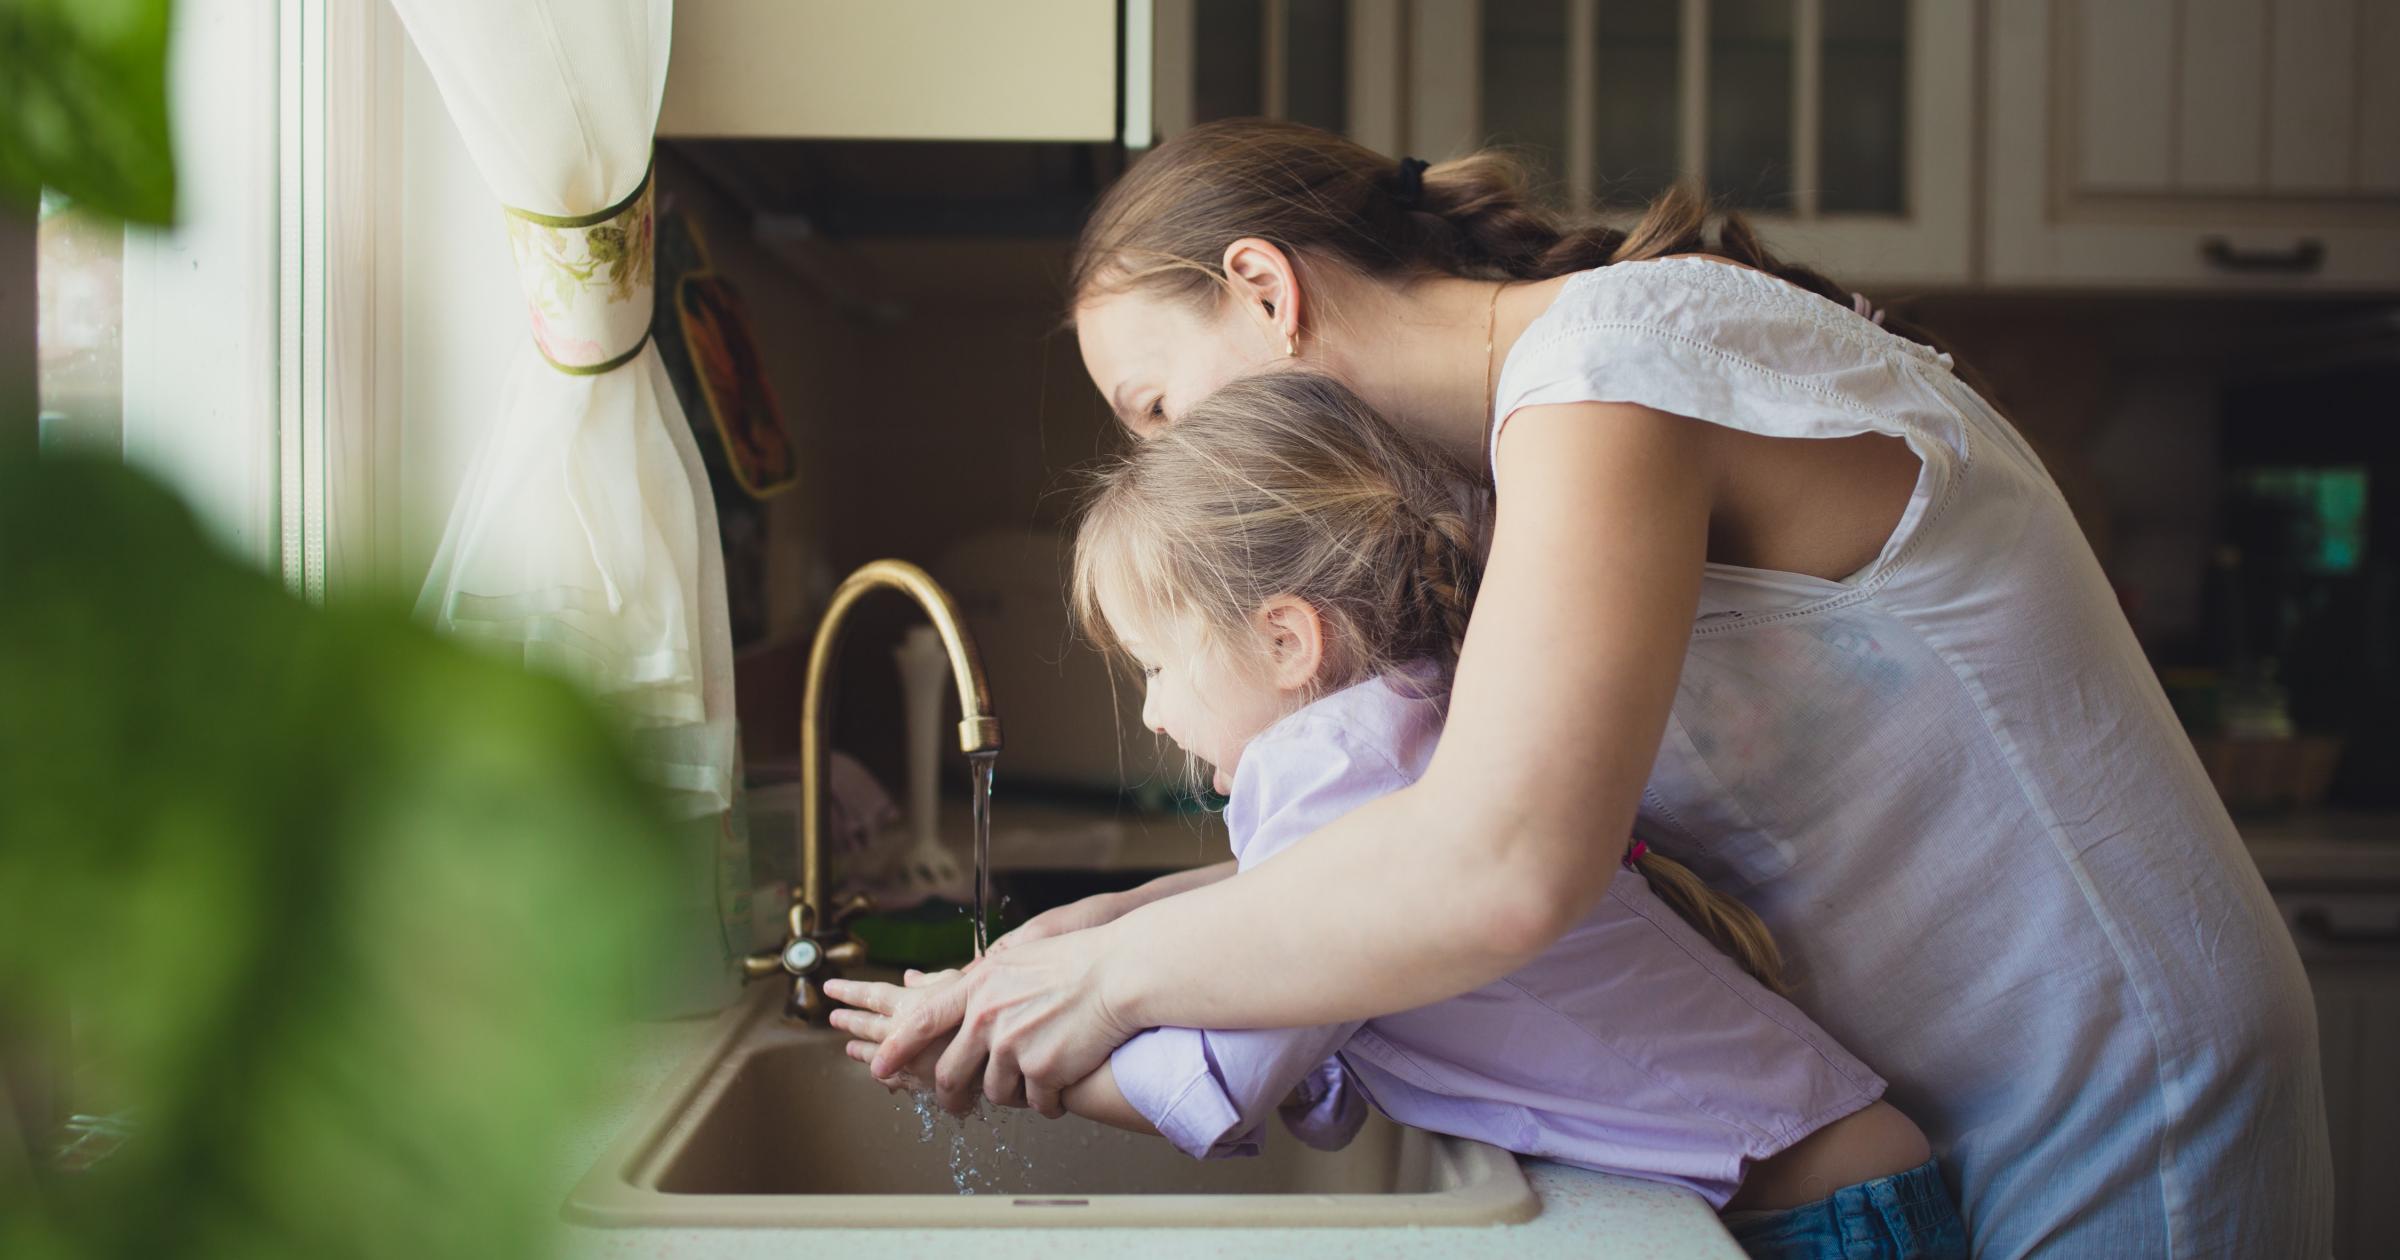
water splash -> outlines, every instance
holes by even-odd
[[[939,1133],[954,1192],[960,1195],[999,1192],[1018,1192],[1032,1186],[1032,1157],[1009,1143],[1011,1128],[1025,1122],[1021,1113],[993,1109],[983,1104],[964,1116],[953,1116],[941,1108],[929,1092],[911,1091],[910,1106],[919,1126],[920,1142],[931,1147]],[[971,1134],[970,1125],[984,1131]]]

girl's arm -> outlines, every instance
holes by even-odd
[[[998,1101],[1023,1095],[1046,1114],[1059,1114],[1059,1088],[1083,1078],[1135,1030],[1160,1025],[1255,1027],[1362,1019],[1447,998],[1498,978],[1540,953],[1603,896],[1618,864],[1667,720],[1697,600],[1718,473],[1707,425],[1630,404],[1580,403],[1517,412],[1500,447],[1501,509],[1439,750],[1419,783],[1357,809],[1253,871],[1149,905],[1104,926],[986,957],[939,997],[913,1008],[874,1060],[883,1077],[956,1028],[935,1075],[944,1104],[963,1108],[979,1084]]]
[[[1100,926],[1154,901],[1220,881],[1235,873],[1236,863],[1230,859],[1214,865],[1170,873],[1128,890],[1099,894],[1043,912],[991,943],[994,951],[1021,946],[1042,939]]]
[[[1062,1098],[1066,1111],[1119,1128],[1142,1134],[1157,1135],[1158,1131],[1125,1097],[1116,1083],[1112,1065],[1105,1059],[1097,1069],[1063,1091]]]
[[[1205,1031],[1183,1028],[1150,1029],[1119,1047],[1098,1069],[1060,1094],[1065,1111],[1121,1128],[1165,1137],[1188,1155],[1205,1158],[1257,1153],[1267,1119],[1279,1111],[1296,1137],[1322,1150],[1345,1146],[1366,1117],[1363,1095],[1351,1087],[1335,1051],[1350,1038],[1358,1025],[1348,1024],[1263,1030]],[[831,1012],[830,1023],[855,1038],[844,1048],[849,1056],[865,1062],[908,1009],[956,981],[957,971],[924,976],[910,972],[906,986],[838,979],[827,980],[826,993],[851,1006]],[[937,1042],[888,1083],[923,1089],[945,1045]]]

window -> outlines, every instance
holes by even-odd
[[[43,196],[36,229],[38,439],[45,451],[99,450],[157,475],[186,499],[222,544],[311,597],[323,593],[324,58],[326,0],[179,0],[171,17],[167,94],[178,184],[173,228],[126,225],[54,193]]]

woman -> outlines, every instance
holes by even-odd
[[[1980,1255],[2300,1256],[2326,1253],[2331,1189],[2312,1007],[2294,950],[2062,500],[2024,442],[1932,347],[1879,327],[1822,277],[1774,262],[1737,221],[1708,250],[1695,201],[1666,197],[1630,233],[1561,223],[1527,205],[1517,167],[1490,153],[1426,168],[1296,125],[1247,121],[1196,128],[1140,161],[1096,207],[1073,272],[1074,312],[1087,369],[1129,427],[1149,431],[1234,377],[1301,364],[1339,378],[1405,430],[1495,475],[1497,523],[1439,750],[1419,782],[1354,810],[1255,870],[1169,880],[1156,893],[1071,906],[909,1006],[874,1061],[887,1078],[956,1029],[935,1076],[946,1106],[965,1107],[974,1092],[1058,1114],[1059,1094],[1147,1026],[1264,1027],[1370,1019],[1490,983],[1539,954],[1604,896],[1633,830],[1755,908],[1784,946],[1793,998],[1843,1044],[1872,1048],[1895,1103],[1921,1123],[1950,1174]]]

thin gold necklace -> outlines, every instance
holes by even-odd
[[[1486,349],[1486,384],[1483,396],[1484,419],[1487,436],[1493,420],[1492,412],[1496,406],[1495,383],[1496,312],[1498,298],[1510,282],[1495,282],[1487,312]]]

